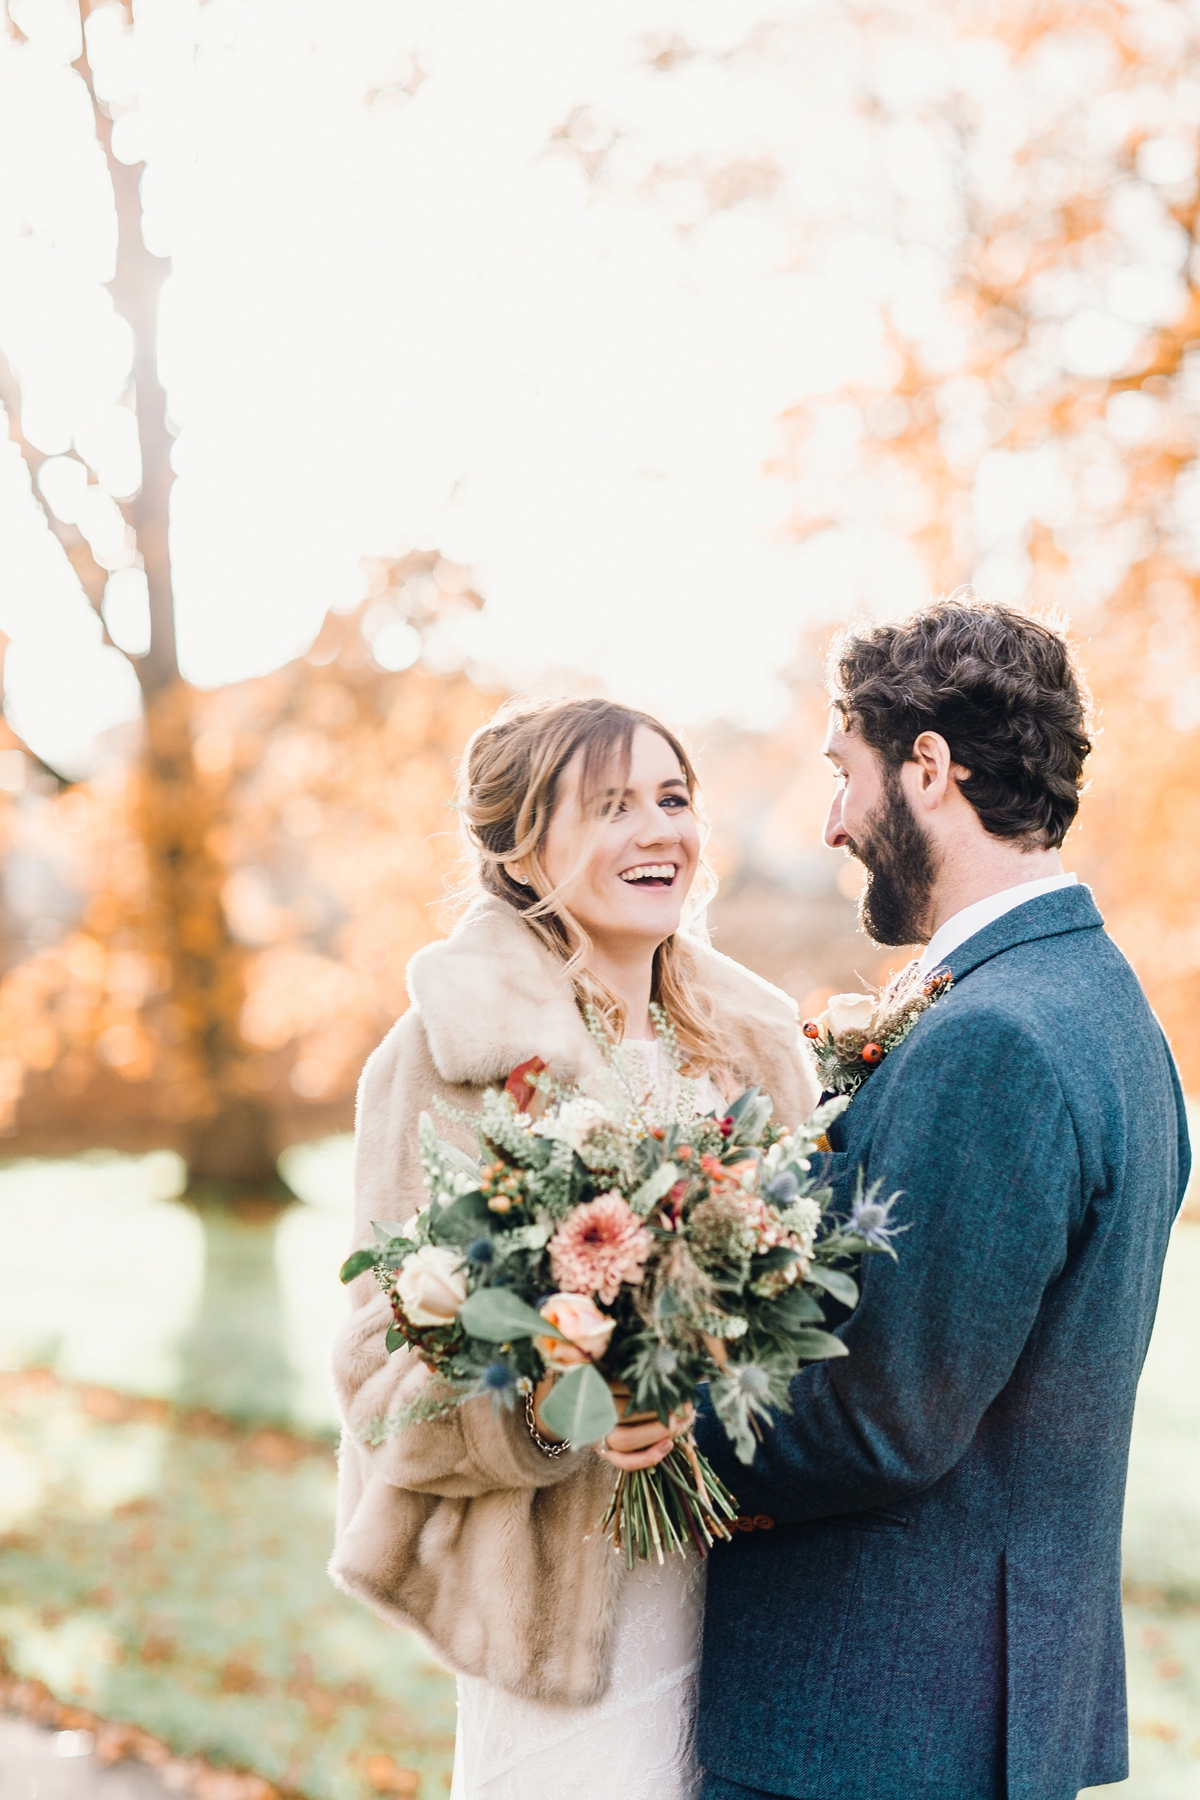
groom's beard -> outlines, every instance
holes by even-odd
[[[897,771],[886,772],[883,798],[866,821],[861,838],[848,842],[852,854],[863,864],[868,876],[859,900],[860,925],[875,942],[887,946],[903,946],[928,941],[932,896],[938,870],[932,844],[907,803]]]

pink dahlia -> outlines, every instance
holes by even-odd
[[[575,1208],[548,1244],[553,1277],[564,1292],[595,1293],[601,1302],[610,1305],[623,1281],[636,1285],[641,1280],[642,1267],[651,1250],[654,1240],[617,1190],[613,1190]]]

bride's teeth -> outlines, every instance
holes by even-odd
[[[674,865],[644,865],[622,872],[621,879],[631,884],[641,880],[652,879],[671,881],[677,872]]]

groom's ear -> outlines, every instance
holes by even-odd
[[[970,772],[954,761],[948,742],[940,733],[928,730],[918,735],[914,742],[910,762],[915,766],[914,793],[912,797],[918,805],[930,811],[936,810],[949,796],[958,794],[958,782],[968,777]]]

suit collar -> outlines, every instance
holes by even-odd
[[[1102,929],[1104,921],[1097,908],[1090,889],[1083,884],[1061,889],[1026,902],[1011,910],[957,947],[940,966],[948,967],[957,981],[987,961],[1024,943],[1080,931]]]

